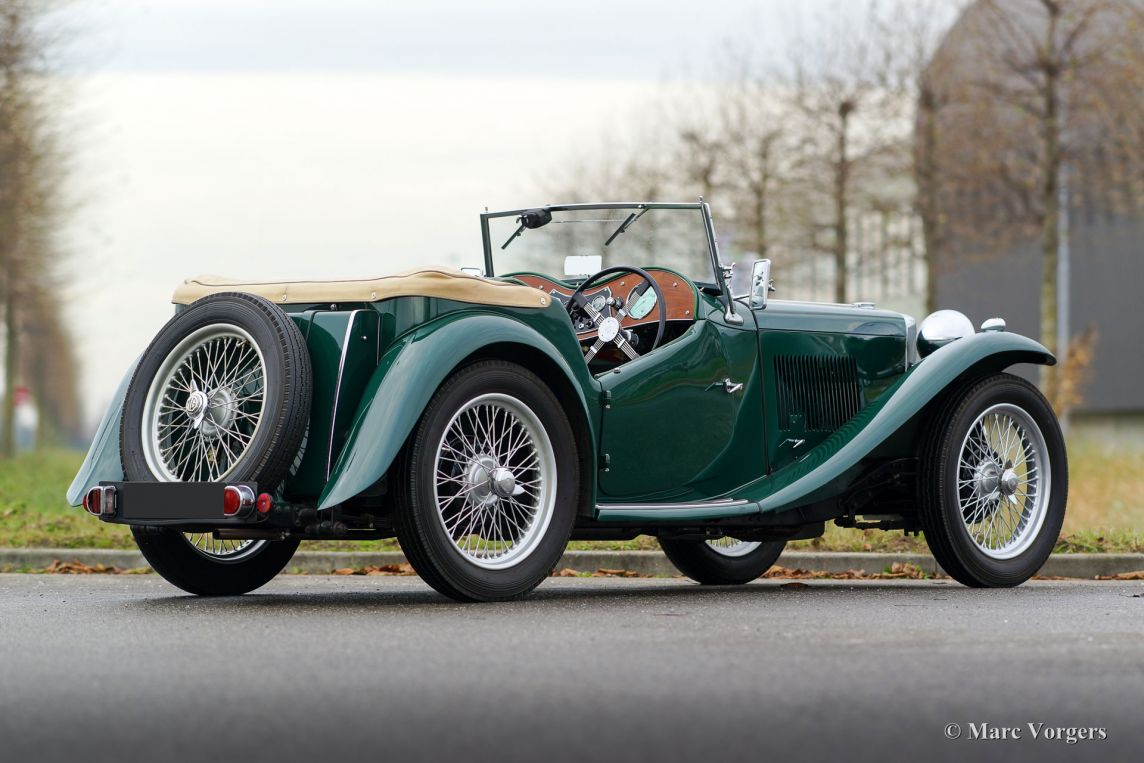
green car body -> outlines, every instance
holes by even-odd
[[[377,302],[282,305],[304,335],[312,366],[313,395],[308,434],[294,469],[278,491],[280,500],[324,510],[388,492],[398,458],[434,393],[455,371],[477,359],[498,358],[519,364],[536,373],[560,400],[574,429],[582,479],[576,527],[601,532],[705,523],[750,527],[798,528],[861,513],[863,492],[879,491],[886,473],[905,474],[916,455],[924,417],[948,390],[1020,363],[1053,364],[1053,356],[1036,341],[1004,331],[985,331],[953,340],[923,358],[918,356],[912,322],[901,314],[867,307],[732,298],[724,275],[717,268],[711,285],[698,289],[693,324],[662,347],[602,373],[592,374],[564,307],[554,299],[542,308],[516,308],[409,295]],[[76,506],[94,485],[124,479],[119,462],[119,425],[129,372],[104,418],[67,497]],[[488,228],[485,224],[487,275],[492,275]],[[895,526],[912,528],[907,507]]]

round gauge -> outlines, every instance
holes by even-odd
[[[607,303],[607,295],[602,292],[593,297],[590,302],[591,306],[598,312],[602,311],[605,307]]]
[[[645,287],[645,291],[641,294],[637,294],[638,287],[629,295],[627,312],[633,318],[638,320],[647,316],[656,305],[657,301],[656,292],[650,287]]]

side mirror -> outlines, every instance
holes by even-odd
[[[771,283],[771,262],[768,258],[754,261],[752,271],[750,297],[751,308],[760,309],[766,308],[769,292],[773,290]]]

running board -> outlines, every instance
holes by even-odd
[[[721,499],[711,501],[664,503],[619,503],[597,504],[596,508],[599,521],[650,521],[673,522],[695,520],[705,520],[737,517],[759,513],[758,503],[745,500]]]

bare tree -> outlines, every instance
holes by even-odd
[[[840,3],[830,13],[815,19],[813,38],[794,37],[789,47],[788,66],[789,99],[795,114],[799,117],[801,168],[804,183],[822,201],[816,202],[811,240],[816,248],[829,254],[834,264],[834,299],[839,302],[849,301],[852,214],[859,197],[863,174],[901,144],[909,126],[904,120],[903,100],[887,70],[888,45],[875,9],[857,18]]]
[[[1040,283],[1040,340],[1053,353],[1067,349],[1058,345],[1058,259],[1062,238],[1062,177],[1070,152],[1074,117],[1085,105],[1091,75],[1100,70],[1107,51],[1101,39],[1111,39],[1118,27],[1110,15],[1124,5],[1102,0],[981,0],[982,13],[972,54],[981,74],[975,78],[974,97],[985,99],[998,111],[994,120],[1007,126],[1010,135],[1024,135],[1020,149],[994,159],[994,183],[1005,189],[1018,210],[1039,229],[1042,269]],[[1053,367],[1045,366],[1042,371],[1042,387],[1049,399],[1055,398],[1057,376]]]
[[[947,136],[939,129],[941,112],[955,99],[955,95],[935,81],[934,70],[941,67],[935,60],[951,21],[961,14],[969,0],[907,0],[892,4],[878,20],[888,52],[883,60],[892,83],[891,90],[902,94],[913,110],[913,129],[910,134],[906,160],[913,185],[912,208],[921,225],[925,263],[925,304],[927,313],[937,309],[937,282],[941,272],[947,225],[939,200],[940,179],[954,169],[948,160],[947,143],[956,140],[956,136]]]
[[[2,410],[3,426],[0,436],[0,455],[11,455],[14,450],[15,390],[30,356],[40,352],[66,352],[66,334],[58,325],[45,337],[45,345],[28,350],[20,339],[36,325],[29,318],[36,295],[45,293],[53,275],[55,255],[53,233],[59,195],[61,163],[49,122],[50,102],[48,83],[46,20],[55,5],[47,0],[6,0],[0,8],[0,265],[4,269],[2,285],[5,389]],[[63,411],[65,407],[42,397],[46,389],[37,389],[41,410]],[[74,377],[56,382],[73,387],[68,397],[74,400]]]

